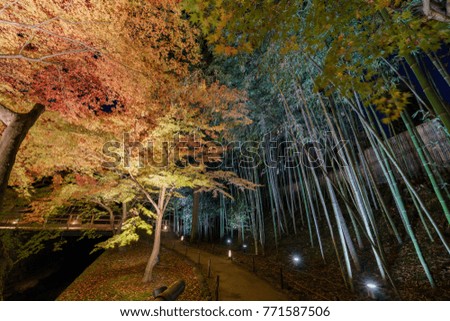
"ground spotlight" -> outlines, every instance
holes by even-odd
[[[373,299],[376,299],[376,293],[378,289],[378,285],[373,282],[368,281],[367,283],[366,281],[366,285],[368,292],[368,296]]]
[[[301,262],[301,257],[299,255],[296,255],[292,256],[292,261],[295,266],[299,265]]]

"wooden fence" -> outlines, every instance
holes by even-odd
[[[440,127],[438,121],[430,121],[416,127],[416,128],[428,151],[433,160],[433,164],[438,167],[440,172],[450,172],[450,138],[446,136],[445,131]],[[398,162],[403,171],[410,177],[419,177],[425,175],[425,172],[419,157],[408,132],[404,132],[389,139]],[[374,151],[372,147],[363,152],[364,153],[370,169],[377,184],[385,183],[386,180]],[[395,175],[399,175],[395,170]]]

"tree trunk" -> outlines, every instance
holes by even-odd
[[[437,116],[439,117],[447,131],[450,131],[450,116],[445,107],[442,103],[438,95],[416,61],[412,54],[410,54],[405,56],[405,60],[413,71],[432,107]]]
[[[436,115],[442,122],[447,131],[450,132],[450,114],[447,110],[445,106],[440,99],[439,95],[433,88],[431,82],[427,78],[425,74],[420,67],[412,53],[404,55],[405,60],[410,67],[416,77],[432,108]],[[381,16],[388,25],[392,25],[392,20],[390,15],[385,8],[380,11]]]
[[[243,242],[242,229],[242,228],[240,224],[238,226],[238,243],[240,246]]]
[[[123,224],[124,224],[127,219],[128,215],[127,204],[127,202],[122,202],[122,216],[120,222],[120,223],[117,230],[117,234],[120,234],[122,229]]]
[[[150,282],[152,279],[152,275],[153,269],[156,265],[158,261],[159,251],[160,253],[161,235],[161,231],[163,215],[163,212],[158,209],[157,212],[157,219],[155,229],[155,234],[152,252],[147,264],[144,275],[143,280],[143,282]]]
[[[17,153],[23,141],[31,127],[32,127],[43,112],[44,112],[45,108],[42,104],[36,104],[31,111],[25,114],[16,113],[0,104],[0,120],[7,126],[2,135],[0,141],[0,210],[2,207],[2,200],[6,190],[11,172],[16,159]]]
[[[114,236],[116,233],[114,226],[114,213],[112,209],[111,208],[100,201],[95,201],[94,199],[94,203],[98,205],[107,211],[109,215],[110,221],[110,226]]]
[[[450,8],[449,1],[446,2],[446,11],[442,10],[438,5],[434,4],[433,4],[431,0],[422,0],[422,10],[424,14],[427,18],[428,19],[434,20],[442,22],[450,22],[450,11],[449,13]]]
[[[200,194],[194,190],[193,194],[193,198],[192,219],[191,235],[190,239],[192,243],[198,240],[198,228],[199,214]]]

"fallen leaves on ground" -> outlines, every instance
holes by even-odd
[[[186,280],[186,289],[177,300],[188,301],[206,300],[209,293],[204,288],[201,277],[196,270],[193,264],[181,256],[170,250],[161,248],[160,261],[153,271],[154,281],[143,284],[142,279],[146,264],[151,252],[150,244],[140,242],[131,246],[121,249],[108,251],[103,254],[74,281],[60,296],[57,300],[70,301],[142,301],[153,300],[152,292],[156,288],[167,286],[180,279]]]

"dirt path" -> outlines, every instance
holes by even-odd
[[[194,262],[198,262],[199,255],[200,253],[200,264],[203,271],[207,271],[209,259],[211,262],[211,275],[214,279],[218,274],[220,277],[219,296],[219,300],[224,301],[275,301],[290,300],[285,294],[274,288],[271,285],[254,274],[241,268],[225,257],[221,257],[204,251],[199,249],[187,246],[183,242],[167,237],[162,240],[164,246],[174,250],[184,256],[187,252],[187,257]]]

